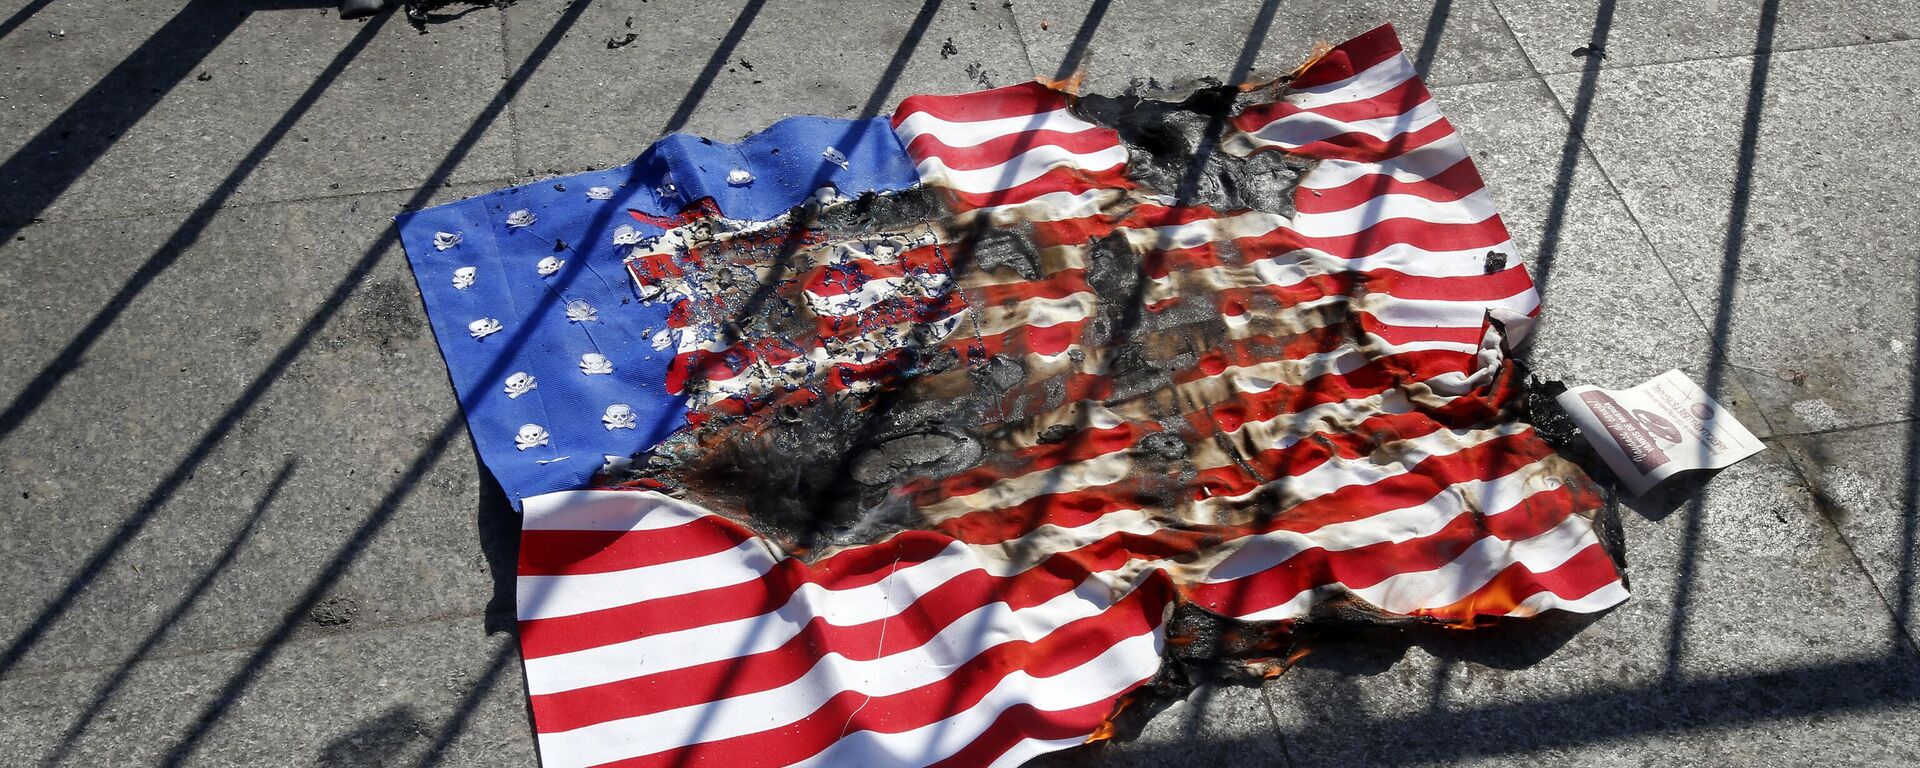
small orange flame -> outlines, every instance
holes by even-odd
[[[1089,744],[1112,739],[1117,733],[1117,722],[1119,715],[1136,701],[1138,697],[1138,693],[1130,693],[1121,697],[1114,708],[1096,727],[1086,740]]]
[[[1315,42],[1310,54],[1306,60],[1289,75],[1289,79],[1296,77],[1305,72],[1333,49],[1331,44],[1324,42]]]
[[[1080,95],[1087,73],[1084,58],[1071,73],[1062,78],[1052,79],[1041,77],[1036,78],[1036,81],[1051,89],[1076,96]]]

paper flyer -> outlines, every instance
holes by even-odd
[[[1678,472],[1726,467],[1763,450],[1765,446],[1729,413],[1683,373],[1674,369],[1636,387],[1624,390],[1606,390],[1591,386],[1573,387],[1556,399],[1582,431],[1587,440],[1636,497]]]

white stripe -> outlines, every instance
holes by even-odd
[[[963,221],[979,215],[989,216],[992,224],[1002,226],[1017,222],[1051,222],[1103,215],[1105,207],[1113,204],[1125,194],[1117,189],[1095,188],[1076,193],[1061,191],[1050,192],[1016,203],[983,207],[960,215]]]
[[[1373,98],[1392,89],[1415,75],[1412,63],[1406,56],[1397,54],[1363,71],[1343,80],[1318,86],[1288,91],[1283,98],[1284,102],[1309,109]]]
[[[1329,524],[1310,531],[1274,531],[1251,536],[1231,544],[1233,553],[1210,568],[1202,580],[1205,584],[1228,582],[1265,572],[1304,552],[1315,549],[1336,552],[1385,543],[1400,542],[1433,536],[1463,514],[1478,510],[1491,517],[1516,507],[1532,495],[1557,489],[1560,481],[1543,470],[1552,459],[1544,459],[1493,480],[1472,480],[1440,488],[1434,496],[1411,505],[1381,512],[1361,519]]]
[[[1574,599],[1563,598],[1550,591],[1538,592],[1522,600],[1506,615],[1518,617],[1532,616],[1550,609],[1555,609],[1578,613],[1592,613],[1618,605],[1630,596],[1622,582],[1617,580],[1607,584],[1580,598]]]
[[[919,301],[923,295],[933,297],[944,296],[951,288],[951,277],[943,272],[895,277],[880,277],[869,279],[854,291],[834,294],[823,294],[808,290],[804,292],[809,309],[817,315],[836,317],[851,316],[882,302],[903,298]],[[909,283],[918,283],[920,290],[910,294],[902,290],[902,286]]]
[[[649,491],[580,490],[552,492],[523,499],[523,530],[539,530],[641,531],[678,526],[708,514],[702,507]]]
[[[1362,232],[1387,219],[1404,218],[1431,224],[1477,224],[1497,214],[1488,191],[1484,189],[1451,202],[1436,202],[1416,195],[1402,194],[1381,195],[1365,204],[1342,211],[1316,214],[1300,213],[1291,219],[1276,213],[1256,211],[1183,223],[1150,227],[1120,227],[1115,229],[1138,248],[1167,250],[1193,248],[1215,242],[1262,237],[1280,230],[1293,231],[1303,236],[1321,238],[1346,236]]]
[[[1527,288],[1511,296],[1498,299],[1463,301],[1400,298],[1387,294],[1367,294],[1354,304],[1385,324],[1405,328],[1476,328],[1481,326],[1486,312],[1502,310],[1523,316],[1530,314],[1539,304],[1538,293],[1531,288]]]
[[[796,766],[893,766],[927,765],[946,758],[977,740],[995,720],[1012,707],[1024,704],[1042,711],[1061,711],[1086,706],[1116,697],[1154,674],[1160,664],[1161,632],[1155,631],[1123,639],[1093,659],[1051,677],[1035,678],[1020,670],[1007,675],[975,705],[942,720],[902,732],[888,733],[858,730]],[[1036,754],[1084,742],[1084,738],[1049,742],[1058,745],[1041,751],[1011,750],[990,763],[994,766],[1018,766],[1022,754]]]
[[[1024,764],[1038,756],[1079,746],[1087,743],[1087,736],[1060,739],[1046,740],[1030,738],[1021,739],[989,764],[989,768],[1015,768]]]
[[[1465,144],[1456,133],[1421,145],[1396,156],[1377,162],[1364,162],[1340,159],[1324,159],[1313,167],[1302,179],[1299,186],[1307,190],[1337,188],[1369,175],[1384,175],[1403,182],[1423,181],[1438,175],[1470,157]]]
[[[816,617],[835,627],[855,626],[899,615],[936,587],[977,570],[999,579],[1024,573],[1052,553],[1075,550],[1119,532],[1146,534],[1158,529],[1146,513],[1134,509],[1130,515],[1118,511],[1072,529],[1049,524],[999,544],[972,546],[956,541],[929,559],[897,567],[884,581],[838,590],[810,582],[800,585],[784,605],[765,614],[543,657],[525,659],[527,685],[532,694],[554,693],[779,649]],[[1118,571],[1090,574],[1090,583],[1116,584]]]
[[[1585,548],[1599,542],[1588,519],[1573,514],[1557,526],[1537,536],[1516,543],[1488,536],[1479,540],[1451,562],[1434,570],[1396,574],[1370,587],[1354,590],[1337,581],[1305,590],[1286,603],[1237,617],[1249,621],[1279,620],[1304,617],[1315,602],[1347,591],[1390,613],[1405,613],[1450,605],[1470,595],[1508,567],[1518,563],[1536,574],[1554,569]]]
[[[1317,249],[1300,249],[1253,261],[1169,272],[1163,276],[1151,278],[1143,299],[1150,305],[1184,296],[1189,286],[1202,286],[1210,292],[1231,289],[1285,288],[1298,285],[1312,278],[1389,270],[1413,277],[1444,278],[1477,278],[1491,276],[1486,270],[1486,254],[1490,251],[1513,255],[1513,249],[1510,240],[1491,247],[1445,252],[1428,251],[1404,244],[1398,244],[1370,257],[1342,259]],[[1524,269],[1516,263],[1506,269]],[[1368,291],[1386,293],[1369,287]]]
[[[685,707],[539,735],[541,750],[549,765],[590,765],[750,734],[786,725],[807,717],[835,695],[850,691],[881,698],[940,682],[956,668],[989,649],[1008,642],[1038,640],[1074,620],[1100,615],[1121,598],[1107,585],[1089,582],[1073,593],[1040,606],[1012,612],[1003,602],[988,603],[955,621],[919,647],[869,660],[853,660],[829,651],[802,678],[776,688]],[[1048,693],[1058,685],[1030,691],[1027,702],[1046,706]]]
[[[1479,430],[1463,431],[1442,430],[1395,443],[1394,460],[1383,464],[1368,456],[1355,459],[1334,456],[1304,473],[1274,479],[1242,494],[1209,498],[1194,504],[1197,513],[1234,502],[1243,505],[1257,494],[1272,494],[1283,510],[1349,487],[1373,485],[1411,472],[1414,467],[1430,458],[1454,454],[1494,440],[1528,431],[1531,427],[1515,422]]]
[[[949,121],[928,112],[915,112],[904,119],[894,130],[900,136],[903,145],[909,145],[920,136],[929,135],[949,147],[960,148],[975,146],[1003,136],[1036,131],[1050,131],[1064,133],[1075,133],[1099,127],[1074,115],[1065,108],[1040,113],[972,121]]]
[[[1430,98],[1400,114],[1352,121],[1337,120],[1312,112],[1298,113],[1277,119],[1249,134],[1241,134],[1255,143],[1275,145],[1291,149],[1351,133],[1359,133],[1384,141],[1423,129],[1443,119],[1437,105]]]
[[[1282,412],[1268,419],[1243,422],[1223,434],[1241,436],[1242,447],[1257,450],[1282,450],[1320,433],[1338,433],[1351,430],[1370,417],[1411,413],[1415,407],[1402,390],[1392,389],[1368,397],[1324,403],[1293,412]],[[1227,465],[1234,462],[1224,458],[1218,463],[1195,461],[1197,467],[1204,469]],[[1455,398],[1439,397],[1427,403],[1428,407],[1449,402]]]
[[[516,587],[518,616],[521,621],[566,616],[699,591],[730,586],[758,579],[771,569],[775,561],[765,541],[754,537],[721,552],[690,559],[603,573],[567,575],[527,575],[518,577]]]
[[[1510,240],[1489,247],[1452,251],[1431,251],[1406,243],[1395,243],[1369,256],[1345,258],[1317,249],[1299,249],[1236,265],[1219,265],[1182,271],[1151,279],[1154,287],[1147,292],[1150,297],[1170,298],[1176,284],[1194,281],[1221,287],[1287,286],[1297,284],[1311,277],[1344,273],[1389,270],[1412,276],[1437,278],[1485,276],[1486,253],[1491,250],[1513,256],[1517,252]]]
[[[1057,145],[1040,145],[1002,163],[980,169],[962,170],[948,168],[939,156],[931,156],[918,163],[917,170],[925,183],[968,193],[987,193],[1010,189],[1030,182],[1056,167],[1067,166],[1091,172],[1101,171],[1124,165],[1128,158],[1127,148],[1118,145],[1086,153],[1077,153]]]
[[[1012,507],[1043,495],[1055,493],[1068,493],[1118,482],[1126,478],[1132,469],[1130,456],[1123,450],[1082,461],[1075,462],[1000,480],[984,489],[962,496],[951,497],[918,509],[930,521],[940,521],[976,510]]]
[[[1410,194],[1393,193],[1376,196],[1362,204],[1341,211],[1320,213],[1298,213],[1293,220],[1292,230],[1309,237],[1336,237],[1362,232],[1385,220],[1403,218],[1439,225],[1456,224],[1463,225],[1480,223],[1496,215],[1498,211],[1487,189],[1482,189],[1453,201],[1441,202]]]

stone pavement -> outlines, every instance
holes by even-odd
[[[1052,766],[1482,764],[1912,765],[1920,762],[1920,621],[1913,616],[1920,496],[1915,284],[1920,142],[1910,125],[1920,93],[1920,5],[1803,0],[1540,0],[1171,3],[1052,0],[839,3],[828,0],[526,0],[508,9],[447,7],[422,36],[394,17],[343,22],[321,1],[6,0],[0,3],[0,529],[0,747],[8,762],[86,765],[536,765],[510,626],[513,516],[479,470],[388,216],[530,178],[620,164],[668,129],[734,140],[787,114],[876,115],[911,93],[965,91],[1088,66],[1090,91],[1167,88],[1197,76],[1266,76],[1289,70],[1312,45],[1394,22],[1473,151],[1545,293],[1547,314],[1528,357],[1544,376],[1621,387],[1677,366],[1715,390],[1772,449],[1708,480],[1619,505],[1635,599],[1592,623],[1555,619],[1491,633],[1375,634],[1323,650],[1263,687],[1205,687],[1161,712],[1135,740],[1043,759]]]

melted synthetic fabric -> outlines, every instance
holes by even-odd
[[[1478,364],[1449,377],[1414,369],[1370,327],[1371,275],[1328,268],[1285,291],[1248,290],[1247,278],[1271,252],[1242,253],[1237,239],[1218,238],[1201,247],[1218,270],[1182,270],[1194,247],[1157,236],[1155,228],[1250,212],[1292,218],[1297,184],[1316,159],[1279,151],[1232,155],[1221,147],[1242,105],[1275,101],[1285,90],[1274,84],[1255,91],[1209,88],[1179,103],[1085,95],[1072,100],[1075,115],[1115,130],[1128,152],[1125,187],[1108,190],[1074,227],[1061,227],[1044,206],[955,211],[930,187],[798,207],[770,224],[706,216],[642,245],[627,261],[643,296],[674,301],[672,343],[682,352],[668,378],[690,396],[689,424],[637,460],[625,485],[661,490],[741,523],[808,562],[920,528],[982,543],[1016,535],[1026,551],[995,554],[1032,562],[1085,545],[1071,529],[1099,507],[1143,509],[1156,532],[1126,543],[1183,583],[1202,579],[1232,554],[1226,542],[1285,526],[1290,509],[1330,490],[1291,477],[1321,460],[1368,459],[1387,467],[1425,457],[1417,437],[1498,428],[1513,421],[1506,404],[1515,387],[1499,323],[1488,321]],[[1183,600],[1168,624],[1170,669],[1240,663],[1269,674],[1295,650],[1289,622],[1244,622]],[[1354,377],[1313,378],[1341,363],[1275,380],[1261,377],[1260,363],[1329,354],[1369,363]],[[974,491],[1048,470],[1099,474],[1055,480],[1067,494],[1028,501]],[[1332,595],[1314,613],[1341,622],[1406,620],[1352,596]],[[1586,504],[1594,490],[1580,470],[1547,455],[1531,468]],[[1433,619],[1466,624],[1515,606],[1491,604]],[[1325,408],[1349,398],[1346,387],[1371,390],[1360,408]],[[1312,415],[1263,423],[1265,412],[1298,414],[1318,404]],[[1505,252],[1487,254],[1488,273],[1508,268]],[[1121,463],[1091,467],[1118,447]],[[1285,400],[1250,406],[1280,389]]]

